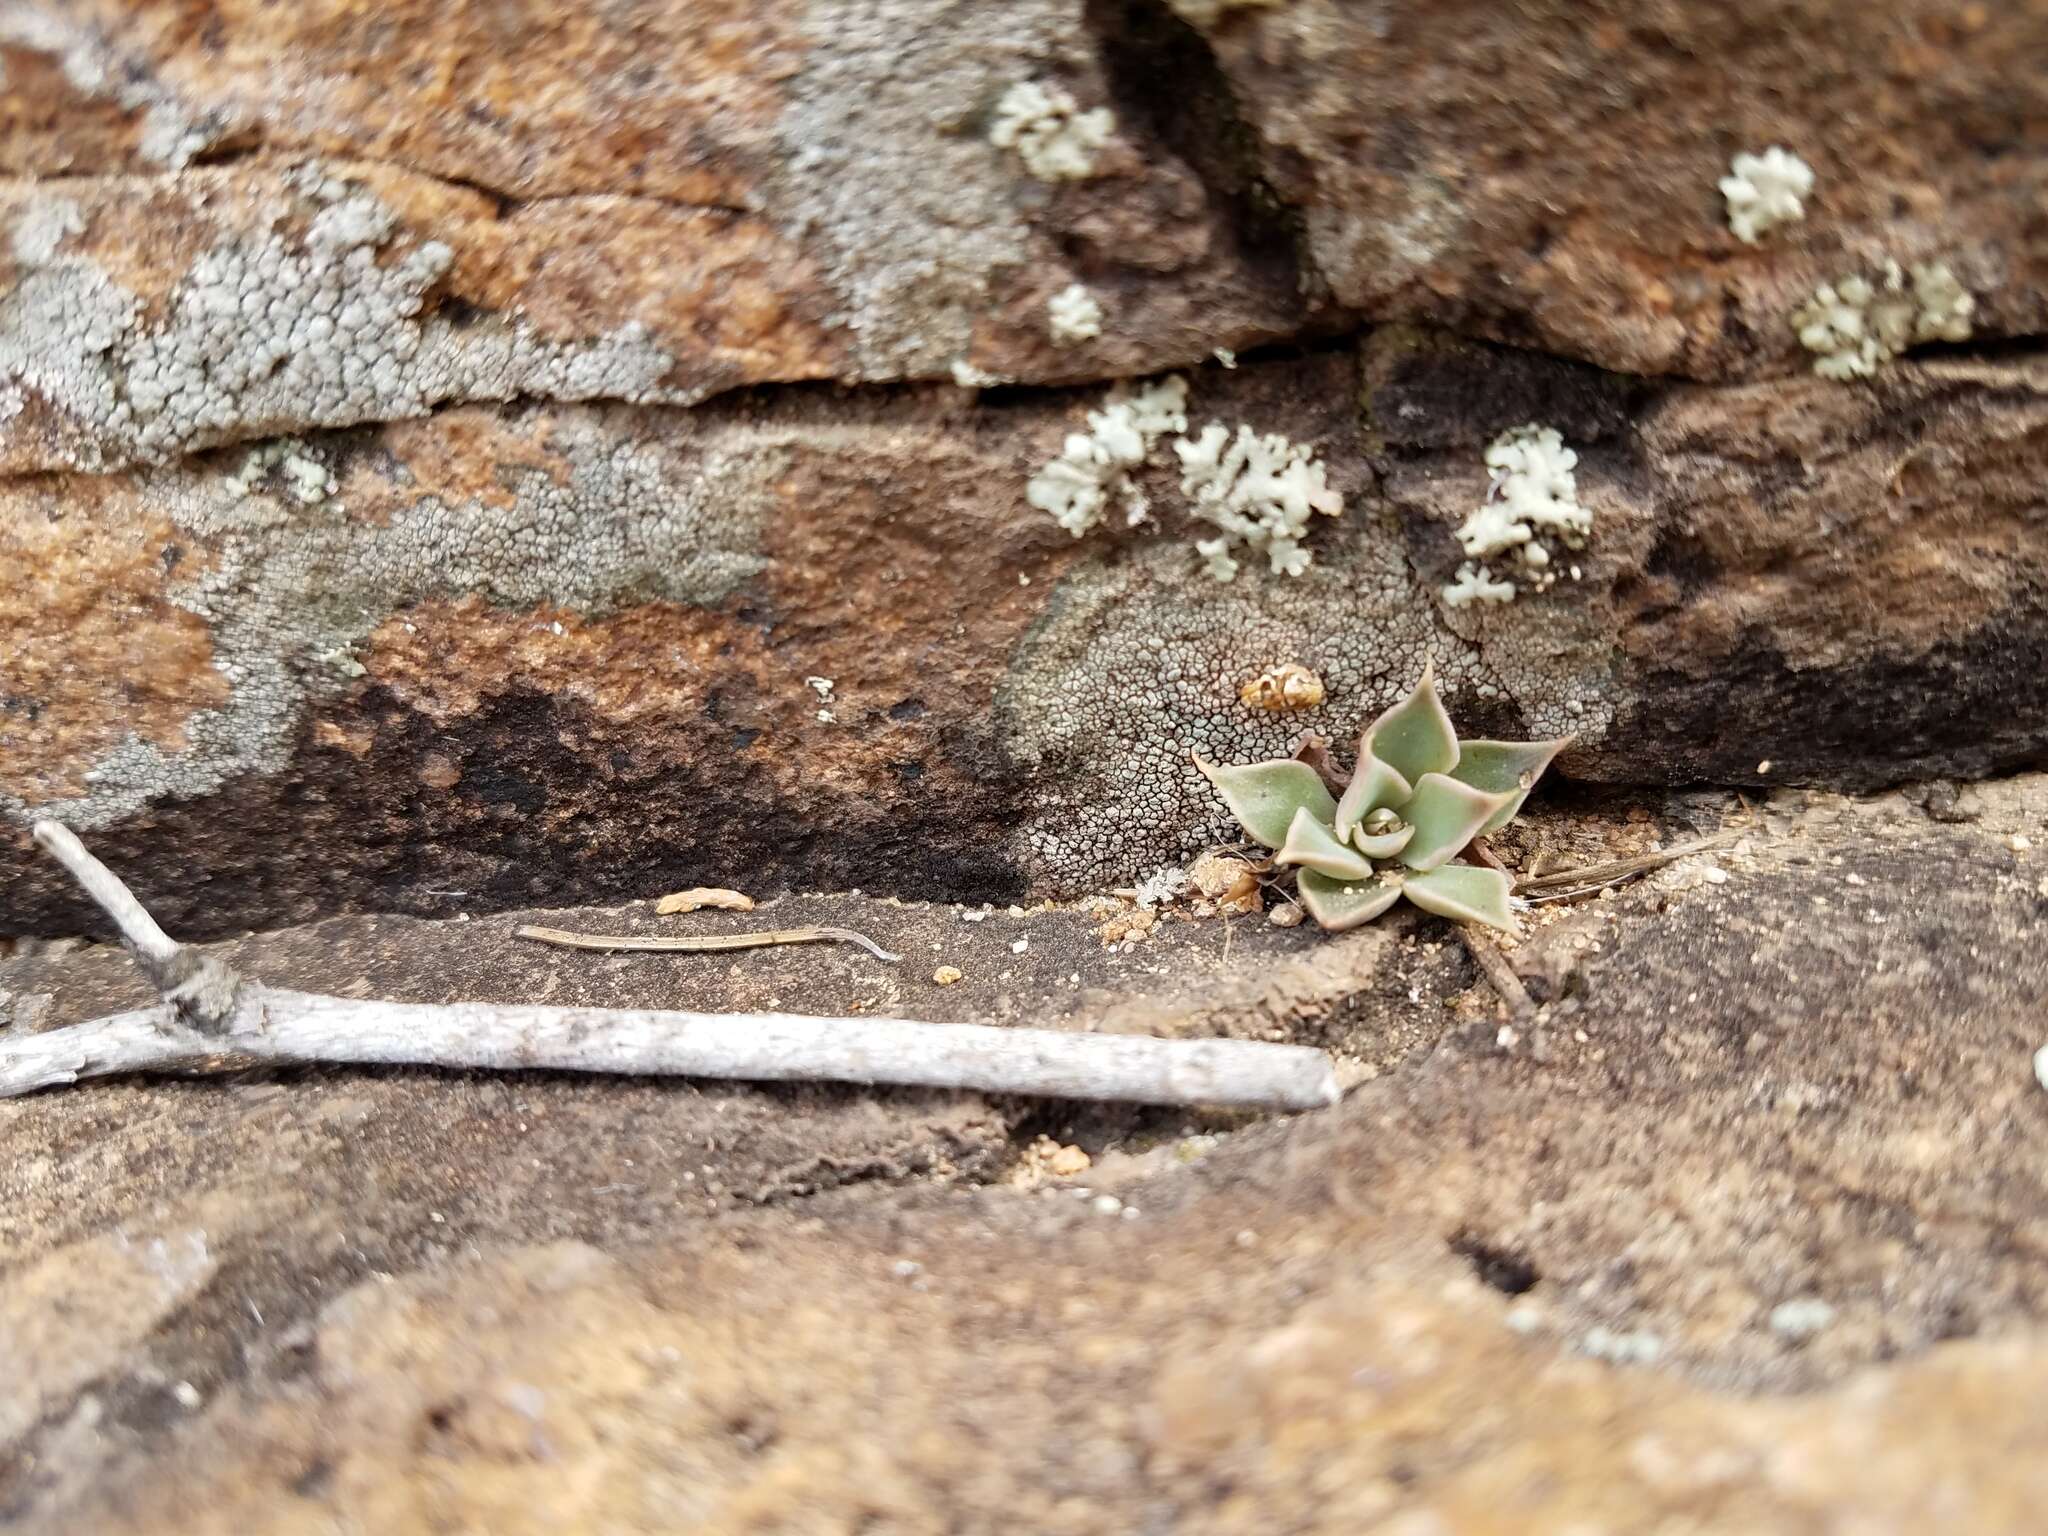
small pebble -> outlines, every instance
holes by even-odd
[[[1816,1297],[1805,1297],[1783,1302],[1769,1313],[1768,1324],[1774,1332],[1794,1340],[1803,1340],[1827,1327],[1835,1318],[1835,1309],[1828,1303]]]
[[[1064,1145],[1051,1152],[1046,1159],[1047,1170],[1056,1177],[1074,1177],[1086,1171],[1092,1165],[1090,1155],[1077,1145]]]
[[[203,1401],[202,1395],[196,1387],[188,1381],[181,1380],[172,1387],[172,1396],[186,1410],[195,1410],[200,1407]]]
[[[932,979],[937,985],[948,986],[956,983],[963,979],[963,972],[956,967],[949,965],[941,965],[932,973]]]
[[[2032,846],[2030,838],[2022,833],[2016,833],[2011,836],[2009,846],[2015,852],[2027,852]]]
[[[1020,954],[1027,952],[1029,945],[1028,937],[1021,937],[1015,941],[1010,946],[1013,953]]]
[[[1581,1338],[1578,1345],[1580,1352],[1616,1364],[1646,1364],[1654,1362],[1663,1354],[1663,1341],[1659,1336],[1646,1332],[1617,1332],[1596,1325]]]
[[[1279,903],[1269,910],[1268,920],[1271,925],[1284,928],[1298,926],[1303,920],[1303,909],[1294,903]]]
[[[922,1273],[923,1267],[920,1262],[904,1259],[895,1262],[892,1266],[892,1273],[900,1278],[912,1278]]]
[[[2044,1045],[2035,1054],[2033,1060],[2034,1069],[2037,1080],[2044,1090],[2048,1090],[2048,1045]]]
[[[1704,871],[1704,878],[1708,883],[1718,885],[1726,883],[1730,877],[1726,870],[1717,866],[1707,866]]]
[[[1109,1194],[1102,1194],[1091,1200],[1092,1208],[1099,1214],[1107,1216],[1116,1216],[1124,1209],[1123,1204],[1117,1197]]]
[[[1766,759],[1759,762],[1756,770],[1759,775],[1764,775],[1769,773],[1772,767],[1772,760]]]

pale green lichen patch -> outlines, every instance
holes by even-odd
[[[414,418],[449,400],[679,400],[687,397],[662,386],[674,360],[635,323],[586,341],[545,340],[516,322],[457,323],[435,312],[430,297],[454,260],[450,246],[403,230],[391,210],[363,187],[308,166],[270,179],[253,193],[224,173],[192,171],[186,218],[209,240],[157,304],[123,287],[77,240],[92,225],[93,201],[131,195],[120,181],[80,182],[69,196],[30,187],[0,202],[18,269],[15,285],[0,300],[0,389],[42,401],[46,411],[0,420],[0,456],[25,464],[103,469],[131,461],[166,461],[192,449],[281,431]],[[43,415],[58,423],[52,442]]]
[[[144,159],[178,170],[219,141],[231,127],[226,115],[217,110],[192,107],[156,79],[139,59],[118,53],[95,30],[53,9],[18,3],[0,6],[0,44],[53,57],[69,85],[85,98],[110,101],[125,111],[139,114],[136,149]]]
[[[282,769],[308,705],[347,687],[362,670],[354,649],[392,614],[427,599],[476,596],[511,607],[557,606],[598,614],[629,602],[715,603],[766,566],[759,541],[789,455],[779,439],[726,432],[713,447],[694,448],[674,423],[590,410],[563,414],[548,439],[561,467],[507,471],[508,495],[447,500],[424,491],[378,519],[357,517],[327,487],[346,478],[337,441],[294,443],[228,455],[224,464],[183,466],[138,474],[136,494],[193,539],[198,549],[166,596],[209,624],[216,666],[230,686],[227,704],[193,714],[180,752],[132,736],[93,765],[85,795],[33,809],[83,828],[109,824],[164,798],[205,796],[237,775]],[[17,818],[29,809],[12,796],[0,796],[0,807]]]

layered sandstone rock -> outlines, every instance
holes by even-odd
[[[20,599],[0,613],[0,929],[61,930],[83,916],[24,855],[27,818],[65,815],[124,858],[145,844],[192,872],[166,916],[213,929],[355,908],[612,894],[737,877],[981,898],[1123,883],[1227,830],[1188,758],[1283,751],[1307,729],[1345,737],[1433,655],[1472,729],[1577,734],[1560,773],[1608,782],[1881,782],[1993,772],[2038,758],[2046,741],[2042,371],[2021,338],[2040,322],[2036,18],[2022,8],[1915,6],[1851,26],[1827,3],[1678,10],[1152,4],[633,6],[540,24],[481,7],[207,8],[22,0],[0,15],[9,92],[0,193],[0,548]],[[1152,523],[1069,540],[1025,491],[1117,378],[1190,378],[1190,428],[1247,426],[1314,450],[1348,511],[1316,526],[1305,575],[1207,578],[1168,439],[1139,473]],[[1448,606],[1459,521],[1486,497],[1485,444],[1531,420],[1565,434],[1596,526],[1575,580],[1503,605]],[[1941,258],[1967,283],[1982,344],[1898,362],[1866,385],[1813,379],[1788,318],[1817,282],[1878,263]],[[989,135],[998,101],[1027,80],[1115,114],[1088,178],[1045,182]],[[1733,150],[1784,139],[1818,168],[1806,219],[1744,246],[1727,231],[1715,182]],[[1317,671],[1326,701],[1302,713],[1249,708],[1241,685],[1284,663]],[[1047,300],[1079,282],[1103,308],[1099,338],[1056,342]]]
[[[162,898],[177,924],[263,923],[347,906],[489,904],[741,879],[982,898],[1117,886],[1230,831],[1189,759],[1282,753],[1307,729],[1344,737],[1435,657],[1460,720],[1494,733],[1578,734],[1562,772],[1603,781],[1875,782],[2008,768],[2039,752],[2048,706],[2040,681],[2048,539],[2036,492],[2048,447],[2041,371],[2028,361],[1903,364],[1867,391],[1811,380],[1730,389],[1652,385],[1423,335],[1378,332],[1362,350],[1205,371],[1193,383],[1190,423],[1247,421],[1318,447],[1349,509],[1317,530],[1304,576],[1208,579],[1177,507],[1144,527],[1070,539],[1020,495],[1095,395],[980,404],[949,391],[884,400],[752,399],[680,411],[595,406],[453,411],[372,431],[305,438],[274,466],[240,448],[120,475],[52,474],[0,482],[0,532],[32,595],[3,616],[15,703],[0,762],[15,815],[54,814],[91,829],[113,856],[180,862],[193,883]],[[1487,494],[1482,448],[1499,430],[1541,413],[1579,445],[1581,495],[1597,521],[1577,580],[1497,606],[1449,607],[1458,521]],[[13,924],[61,928],[82,915],[16,830],[4,856]],[[1275,713],[1242,702],[1242,684],[1277,662],[1306,665],[1326,684],[1320,707]],[[1140,476],[1167,510],[1179,491],[1159,463]]]

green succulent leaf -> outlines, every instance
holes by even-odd
[[[1410,901],[1428,912],[1457,920],[1476,922],[1512,933],[1517,930],[1510,903],[1510,881],[1503,872],[1468,864],[1453,864],[1409,875],[1400,887]]]
[[[1413,786],[1403,775],[1363,748],[1351,778],[1338,802],[1333,828],[1340,838],[1351,838],[1359,822],[1373,810],[1401,805],[1413,792]]]
[[[1359,822],[1374,810],[1393,807],[1405,802],[1413,792],[1413,786],[1402,774],[1363,748],[1351,778],[1338,802],[1333,828],[1340,838],[1352,838]]]
[[[1275,862],[1284,865],[1296,865],[1342,880],[1365,880],[1372,876],[1373,868],[1365,857],[1339,840],[1327,824],[1317,819],[1305,806],[1294,814],[1285,842],[1275,855]]]
[[[1299,876],[1299,894],[1304,907],[1323,929],[1334,932],[1347,930],[1369,921],[1384,912],[1399,899],[1402,887],[1399,883],[1379,880],[1351,882],[1337,880],[1311,869],[1304,869]]]
[[[1499,811],[1513,801],[1516,792],[1491,794],[1440,773],[1428,773],[1419,780],[1415,794],[1397,812],[1416,832],[1399,855],[1401,862],[1418,871],[1437,869],[1464,848]]]
[[[1514,792],[1512,802],[1488,821],[1480,832],[1490,832],[1506,824],[1519,811],[1530,790],[1554,758],[1574,737],[1525,743],[1484,740],[1461,742],[1459,762],[1450,770],[1450,777],[1484,791],[1496,793]]]
[[[1268,848],[1281,849],[1297,812],[1304,809],[1326,824],[1334,818],[1337,804],[1314,769],[1300,761],[1278,760],[1233,767],[1218,767],[1196,755],[1195,763],[1220,793],[1231,812],[1251,837]]]
[[[1415,828],[1403,821],[1395,830],[1379,834],[1368,834],[1362,825],[1352,833],[1351,844],[1369,858],[1377,860],[1391,859],[1402,852],[1414,836]]]
[[[1361,739],[1360,760],[1377,759],[1391,768],[1412,785],[1429,773],[1447,773],[1459,761],[1459,745],[1451,722],[1436,692],[1432,661],[1426,664],[1422,678],[1411,692],[1368,726]]]

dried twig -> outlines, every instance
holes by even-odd
[[[1733,840],[1734,831],[1725,831],[1709,837],[1639,856],[1518,880],[1513,888],[1516,896],[1539,901],[1560,900],[1605,888],[1654,870],[1682,858],[1717,848]]]
[[[882,961],[897,962],[902,956],[882,949],[876,942],[854,931],[835,927],[816,926],[716,935],[686,936],[609,936],[579,933],[536,925],[523,925],[515,930],[516,936],[568,948],[613,952],[626,951],[667,953],[725,951],[777,945],[827,941],[850,943],[864,948]]]
[[[1475,964],[1507,1005],[1511,1015],[1517,1017],[1535,1010],[1534,1000],[1507,958],[1488,935],[1472,923],[1459,923],[1459,935]]]
[[[43,822],[34,833],[112,917],[167,1001],[159,1005],[38,1034],[0,1034],[0,1099],[90,1077],[194,1065],[225,1057],[283,1062],[382,1063],[494,1069],[545,1069],[761,1080],[815,1080],[900,1084],[1157,1104],[1213,1104],[1272,1109],[1308,1109],[1332,1104],[1339,1097],[1328,1057],[1312,1048],[1235,1040],[1175,1040],[865,1018],[741,1015],[468,1003],[421,1005],[305,994],[240,981],[215,959],[167,938],[123,884],[57,823]]]

